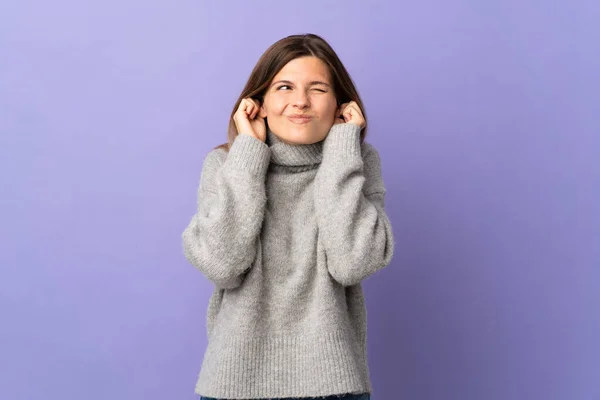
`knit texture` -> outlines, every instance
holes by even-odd
[[[247,135],[238,135],[228,153],[221,149],[212,150],[204,159],[198,194],[198,210],[182,235],[184,254],[216,287],[209,301],[206,321],[208,342],[196,387],[197,394],[222,399],[250,399],[324,396],[372,391],[367,358],[367,319],[361,281],[390,264],[395,247],[390,222],[384,210],[385,191],[378,152],[371,144],[360,142],[360,127],[347,123],[334,125],[324,141],[308,145],[286,144],[268,129],[266,143]]]

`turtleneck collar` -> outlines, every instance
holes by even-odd
[[[267,127],[266,143],[269,147],[271,152],[271,163],[279,166],[294,167],[309,167],[314,166],[321,163],[322,155],[323,141],[312,144],[291,145],[285,142],[280,139]]]

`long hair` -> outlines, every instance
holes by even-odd
[[[235,104],[231,113],[228,128],[227,142],[216,147],[228,151],[238,134],[233,117],[243,99],[252,98],[262,105],[264,95],[275,76],[287,63],[297,58],[307,56],[313,56],[318,58],[326,64],[329,70],[338,106],[354,100],[359,106],[365,119],[365,128],[361,129],[360,139],[363,143],[367,130],[367,118],[364,106],[352,79],[345,67],[331,46],[320,36],[313,34],[302,34],[300,35],[291,35],[279,40],[268,48],[262,55],[253,69],[245,86]]]

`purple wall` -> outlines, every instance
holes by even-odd
[[[380,150],[388,193],[387,206],[397,238],[397,253],[391,267],[364,283],[369,312],[369,348],[375,400],[521,400],[600,400],[600,159],[600,6],[597,1],[457,1],[429,0],[417,2],[246,2],[129,0],[95,2],[63,1],[3,1],[0,9],[0,398],[4,400],[125,400],[194,399],[193,389],[206,343],[204,317],[211,286],[182,256],[180,235],[195,210],[197,185],[202,159],[213,146],[224,141],[228,114],[255,61],[272,42],[291,33],[316,32],[330,41],[351,72],[365,100],[371,124],[370,141]]]

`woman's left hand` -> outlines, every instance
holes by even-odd
[[[341,104],[336,112],[336,115],[334,124],[351,123],[356,125],[360,127],[361,129],[365,127],[366,123],[362,112],[359,106],[355,101],[352,101],[348,103]]]

